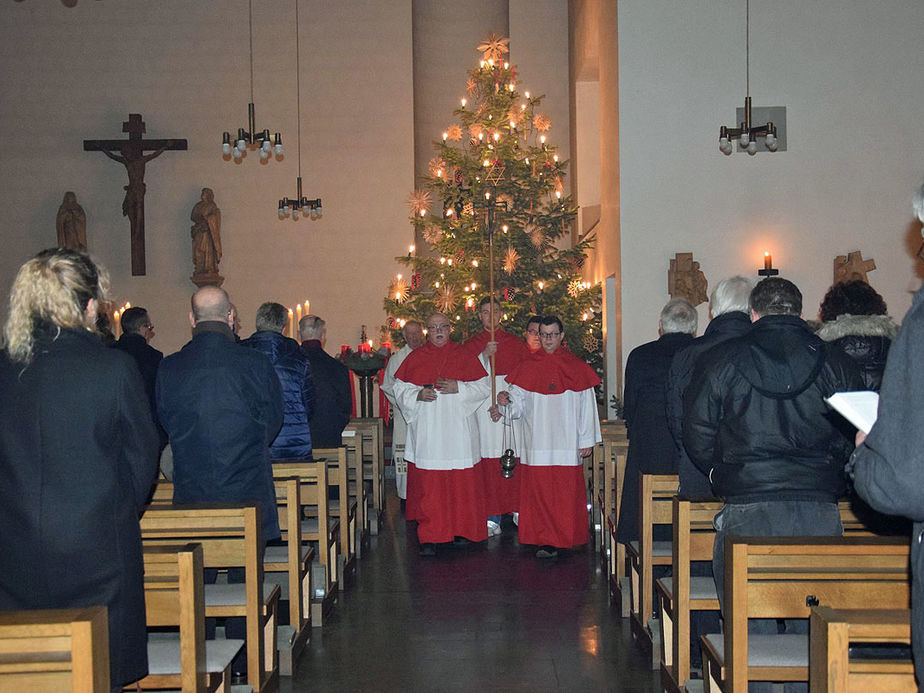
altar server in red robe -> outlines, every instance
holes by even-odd
[[[515,476],[506,479],[501,475],[500,458],[506,448],[513,448],[518,457],[522,439],[521,428],[513,429],[510,420],[502,419],[495,421],[488,412],[493,402],[487,398],[477,411],[476,416],[480,445],[480,468],[483,474],[485,503],[488,516],[487,526],[489,537],[501,534],[500,522],[501,516],[518,510],[520,480]],[[464,347],[481,361],[486,370],[490,371],[490,357],[494,355],[496,388],[499,392],[506,386],[505,377],[517,364],[529,356],[529,352],[524,342],[501,328],[502,309],[495,299],[493,312],[494,338],[492,342],[490,330],[492,325],[491,296],[480,301],[478,313],[484,329],[465,343]]]
[[[588,365],[562,347],[563,325],[556,316],[542,317],[539,332],[542,349],[518,365],[507,377],[508,389],[498,394],[498,404],[505,407],[509,416],[524,419],[526,435],[521,467],[516,470],[521,479],[519,522],[519,539],[521,543],[538,545],[537,558],[557,558],[559,549],[587,544],[589,531],[582,458],[590,454],[594,444],[602,440],[594,388],[601,380]]]
[[[434,556],[437,544],[450,542],[459,537],[472,541],[481,541],[487,538],[482,474],[478,467],[480,453],[475,413],[491,392],[487,374],[480,362],[460,345],[450,341],[451,322],[444,314],[436,313],[427,320],[428,343],[410,353],[395,375],[394,395],[408,425],[405,452],[408,468],[406,519],[417,521],[421,556]]]

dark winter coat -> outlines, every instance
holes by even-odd
[[[898,331],[898,327],[888,315],[855,316],[846,314],[839,316],[833,321],[823,323],[817,334],[825,341],[835,343],[845,351],[860,367],[865,389],[879,392],[890,346]]]
[[[626,362],[624,397],[624,415],[629,441],[626,472],[616,539],[622,543],[638,540],[638,485],[641,473],[667,474],[676,472],[675,451],[668,427],[666,409],[666,388],[668,372],[675,354],[693,343],[692,334],[670,333],[661,336],[658,340],[641,345],[631,351]]]
[[[157,421],[156,412],[155,387],[157,370],[163,358],[162,352],[150,346],[142,335],[131,333],[123,333],[119,339],[113,346],[129,354],[135,361],[139,369],[149,399],[149,403],[156,422]],[[159,432],[162,439],[162,448],[167,444],[166,435],[160,427]]]
[[[0,354],[0,519],[0,610],[79,607],[102,604],[108,606],[111,679],[114,685],[127,684],[148,674],[142,552],[138,517],[150,491],[157,469],[158,439],[138,368],[127,354],[105,347],[97,336],[83,329],[59,331],[48,323],[37,330],[34,361],[27,367],[11,362],[5,353]]]
[[[714,494],[724,497],[727,503],[746,503],[771,500],[805,500],[833,502],[846,491],[846,481],[843,468],[853,446],[836,427],[839,417],[823,400],[835,392],[863,388],[856,364],[837,347],[827,344],[811,332],[804,321],[796,316],[771,315],[759,319],[745,335],[725,341],[705,354],[684,397],[684,445],[693,463],[711,478]]]
[[[282,425],[283,413],[282,390],[273,367],[264,355],[235,343],[230,327],[221,322],[203,322],[196,326],[193,339],[178,352],[165,358],[158,371],[156,395],[160,420],[169,436],[174,458],[174,503],[218,502],[259,503],[265,542],[280,537],[269,447]]]
[[[919,681],[924,681],[924,428],[924,407],[921,402],[924,391],[924,365],[921,360],[921,348],[924,343],[924,288],[916,294],[912,306],[890,351],[882,382],[877,420],[863,444],[858,447],[851,460],[855,491],[878,511],[905,516],[914,522],[911,547],[912,593],[912,642],[916,673]]]
[[[712,496],[711,486],[705,475],[692,463],[683,446],[682,437],[683,407],[683,394],[692,379],[694,368],[700,356],[716,345],[733,337],[739,336],[751,328],[751,321],[749,315],[740,311],[733,311],[715,317],[711,320],[702,336],[693,340],[688,346],[677,353],[672,361],[667,380],[667,411],[668,423],[675,446],[677,471],[680,479],[680,494],[691,498]]]
[[[280,381],[284,402],[284,422],[270,449],[271,459],[312,459],[312,441],[309,422],[313,412],[314,400],[314,390],[309,362],[298,342],[274,331],[258,331],[241,344],[265,354],[272,364]]]
[[[342,432],[349,422],[352,405],[352,394],[348,369],[339,361],[327,354],[318,340],[307,340],[301,345],[310,362],[315,394],[316,405],[310,421],[311,434],[314,447],[321,448],[337,447],[342,444]]]

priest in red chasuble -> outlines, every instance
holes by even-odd
[[[458,536],[473,542],[487,539],[482,473],[478,466],[480,455],[475,412],[490,395],[490,384],[482,364],[462,346],[450,340],[451,323],[445,315],[436,313],[427,320],[427,343],[410,354],[395,374],[395,397],[408,425],[405,454],[408,465],[406,519],[417,521],[421,556],[435,556],[436,544],[450,542]]]
[[[481,468],[484,478],[484,490],[489,536],[500,535],[500,515],[518,511],[520,479],[515,475],[507,480],[501,475],[500,458],[506,448],[513,448],[518,457],[524,439],[519,420],[514,430],[511,420],[505,418],[494,421],[488,412],[492,402],[487,398],[475,413],[479,433]],[[500,327],[502,315],[501,306],[495,301],[493,306],[494,340],[491,341],[492,312],[490,296],[480,301],[478,314],[484,329],[465,343],[464,347],[481,361],[486,370],[490,373],[489,359],[493,353],[495,360],[495,379],[498,392],[506,386],[505,377],[516,365],[529,356],[529,352],[524,342]]]
[[[590,367],[562,346],[564,326],[556,316],[542,317],[539,327],[541,350],[520,363],[507,377],[508,389],[498,394],[498,402],[511,418],[523,418],[526,438],[522,451],[522,464],[516,471],[520,478],[519,542],[538,546],[537,558],[556,558],[560,549],[587,544],[589,534],[586,491],[581,458],[590,454],[594,445],[602,440],[594,388],[601,380]],[[494,415],[499,417],[502,409],[494,409]]]

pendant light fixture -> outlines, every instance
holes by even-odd
[[[248,0],[249,10],[249,52],[250,74],[250,101],[248,105],[248,129],[238,128],[236,139],[232,140],[231,134],[227,131],[223,133],[222,142],[222,154],[224,159],[239,162],[246,156],[248,150],[259,149],[261,162],[267,162],[273,153],[277,157],[282,157],[283,153],[281,135],[278,131],[272,137],[268,128],[258,131],[255,122],[253,62],[253,21],[252,0]]]
[[[300,62],[299,39],[299,17],[298,0],[295,0],[296,57],[296,86],[297,108],[297,145],[298,165],[297,188],[296,196],[292,199],[285,197],[279,200],[277,212],[280,220],[288,218],[298,220],[300,214],[313,220],[319,219],[323,213],[320,198],[309,199],[303,195],[301,168],[301,149],[300,142],[301,138],[300,115]]]
[[[724,155],[730,155],[733,150],[732,140],[738,139],[741,148],[745,150],[750,155],[756,154],[758,148],[757,137],[763,137],[768,151],[774,152],[778,149],[777,129],[772,121],[761,125],[753,125],[751,117],[752,113],[751,98],[749,88],[749,0],[746,0],[746,94],[744,112],[744,121],[736,128],[720,126],[719,149]]]

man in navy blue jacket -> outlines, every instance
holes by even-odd
[[[274,367],[282,388],[284,403],[284,422],[270,449],[270,455],[273,460],[291,459],[308,460],[312,458],[312,441],[309,421],[312,415],[314,402],[314,392],[309,361],[298,342],[281,334],[287,323],[288,310],[280,304],[268,301],[258,308],[256,316],[256,332],[241,344],[265,354]]]
[[[194,337],[180,351],[165,358],[158,371],[156,393],[158,416],[169,437],[174,457],[174,503],[214,502],[257,502],[260,507],[264,542],[280,537],[270,459],[269,446],[275,438],[283,422],[283,399],[278,377],[268,359],[261,353],[239,346],[233,339],[230,302],[226,291],[207,285],[193,295],[190,319]]]

